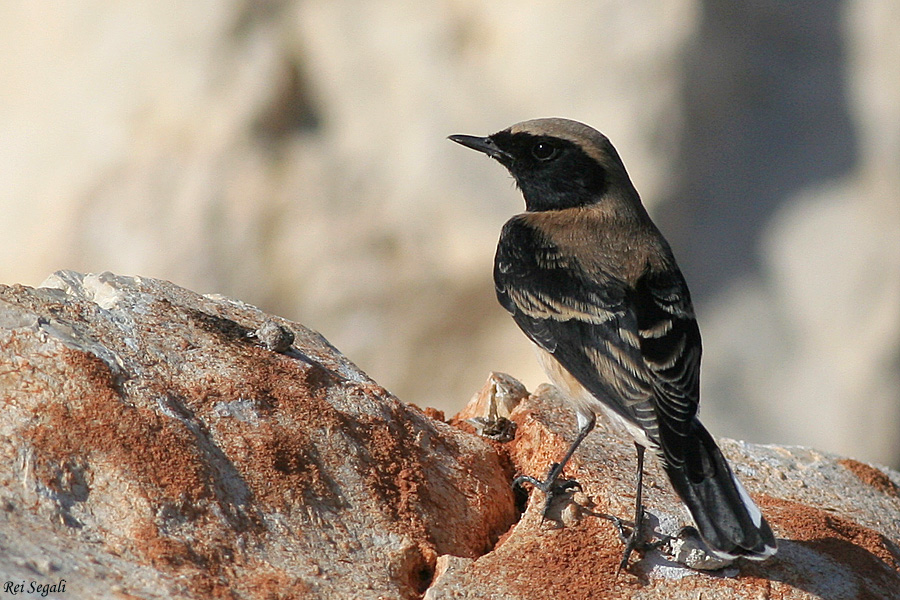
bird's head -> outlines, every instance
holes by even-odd
[[[451,135],[449,139],[460,144],[484,153],[504,165],[514,178],[526,201],[526,209],[530,211],[553,210],[598,204],[611,191],[635,193],[618,153],[605,136],[587,125],[574,121],[558,118],[547,118],[522,122],[489,136]]]

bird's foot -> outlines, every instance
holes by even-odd
[[[617,576],[623,570],[627,570],[631,554],[636,550],[643,552],[645,542],[642,537],[642,526],[644,511],[642,506],[636,516],[635,522],[631,524],[631,531],[626,536],[624,523],[620,520],[615,522],[620,538],[624,544],[623,555],[616,572]]]
[[[616,572],[617,576],[623,570],[628,570],[631,554],[636,551],[642,555],[650,550],[657,550],[669,543],[675,538],[651,529],[649,537],[645,536],[644,528],[645,520],[643,506],[639,512],[639,525],[635,527],[635,522],[623,519],[610,515],[602,515],[613,523],[617,530],[619,538],[624,545],[622,558]]]
[[[562,469],[560,463],[552,463],[544,480],[538,480],[537,478],[525,475],[519,476],[515,478],[512,484],[514,488],[521,487],[524,483],[528,483],[545,494],[544,506],[542,512],[542,520],[548,518],[552,508],[560,499],[569,497],[574,490],[582,490],[580,483],[573,479],[560,479]]]

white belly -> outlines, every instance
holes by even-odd
[[[608,422],[624,430],[640,445],[654,451],[658,449],[657,444],[650,440],[638,425],[622,417],[578,382],[550,353],[535,344],[535,348],[539,362],[550,380],[571,402],[577,413],[584,415],[597,414],[602,414],[606,416]]]

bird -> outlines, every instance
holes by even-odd
[[[524,197],[525,211],[510,218],[503,226],[495,256],[493,273],[497,299],[536,348],[543,371],[574,407],[579,431],[560,462],[551,464],[545,479],[519,476],[514,484],[528,483],[546,493],[545,516],[552,497],[581,486],[574,480],[562,479],[563,468],[602,415],[624,427],[634,440],[637,456],[635,514],[629,537],[618,527],[626,548],[619,569],[626,568],[632,551],[646,548],[639,539],[644,510],[641,497],[644,455],[647,448],[658,458],[672,486],[691,515],[699,533],[712,556],[729,561],[739,558],[762,561],[777,553],[777,544],[769,524],[734,473],[711,434],[699,421],[701,338],[687,283],[665,238],[652,221],[614,146],[605,135],[584,123],[562,118],[541,118],[518,123],[489,136],[451,135],[448,139],[493,158],[507,169]]]

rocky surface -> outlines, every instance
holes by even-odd
[[[268,317],[253,307],[222,298],[203,297],[162,281],[60,272],[41,288],[7,287],[0,288],[0,402],[0,490],[0,569],[4,580],[68,581],[65,598],[188,598],[419,597],[430,582],[438,555],[478,557],[488,550],[517,518],[509,483],[510,470],[486,441],[458,430],[393,397],[335,351],[323,338],[297,324],[276,320],[295,335],[294,346],[282,353],[270,351],[250,336]]]
[[[800,447],[763,446],[722,439],[721,447],[774,529],[780,546],[777,556],[763,563],[739,561],[713,573],[688,569],[673,561],[672,547],[666,545],[632,564],[630,572],[615,574],[623,550],[614,525],[597,514],[610,514],[628,518],[633,509],[633,472],[636,462],[630,439],[601,421],[573,458],[567,473],[585,488],[555,515],[558,521],[542,520],[543,497],[536,492],[519,522],[489,554],[476,559],[445,557],[439,558],[437,576],[424,598],[431,600],[450,598],[618,598],[729,599],[761,598],[851,600],[895,598],[900,581],[900,473]],[[548,463],[559,458],[575,434],[575,420],[554,387],[543,386],[516,406],[509,417],[518,424],[518,437],[508,446],[519,473],[544,474]],[[674,536],[690,519],[657,464],[651,460],[645,475],[644,501],[655,531]]]
[[[445,141],[449,133],[485,134],[522,119],[557,115],[583,120],[610,134],[650,210],[671,242],[693,291],[704,339],[704,414],[712,429],[733,437],[812,446],[900,467],[900,102],[900,13],[895,0],[717,2],[705,0],[552,3],[379,0],[223,0],[187,3],[84,0],[68,3],[1,2],[0,10],[0,282],[36,285],[55,268],[136,273],[168,279],[195,290],[222,292],[317,328],[398,398],[457,412],[490,368],[512,373],[533,388],[544,379],[527,343],[493,298],[490,262],[501,224],[523,204],[501,168]]]
[[[894,597],[900,586],[900,473],[806,449],[721,442],[736,470],[769,519],[779,539],[780,554],[763,564],[737,563],[710,574],[674,564],[666,546],[634,561],[629,571],[615,575],[622,548],[613,525],[597,514],[629,515],[633,498],[633,447],[623,436],[601,424],[572,460],[568,474],[578,478],[584,489],[541,520],[542,494],[515,498],[509,485],[514,473],[542,474],[574,434],[574,418],[552,386],[543,386],[530,395],[511,377],[495,373],[460,415],[446,423],[440,412],[404,404],[365,375],[315,332],[226,297],[202,296],[161,280],[68,272],[54,274],[41,288],[0,285],[0,584],[58,586],[48,597],[63,599],[478,598],[820,598],[832,600]],[[656,465],[649,463],[645,501],[655,530],[672,535],[688,520]]]

